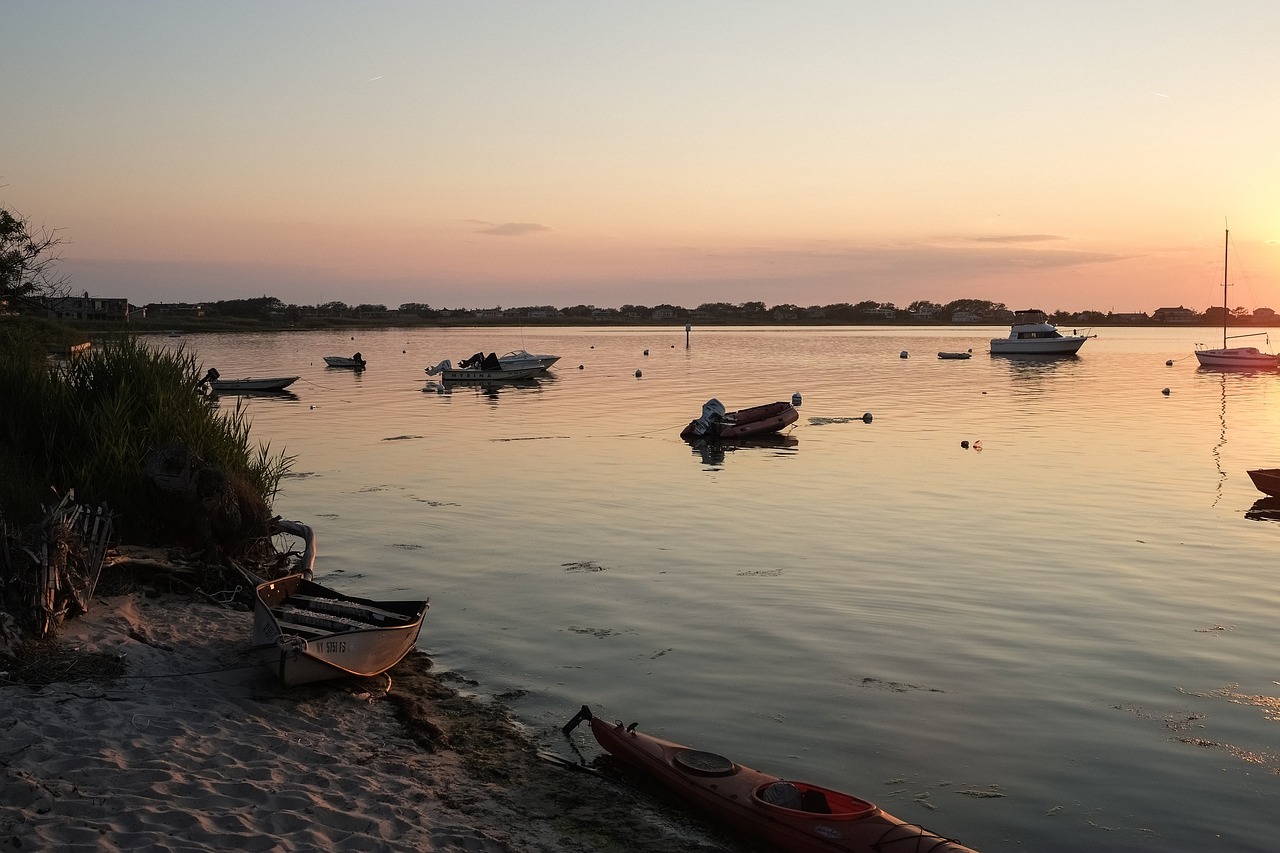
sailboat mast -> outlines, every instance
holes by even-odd
[[[1229,229],[1225,229],[1224,234],[1224,269],[1223,286],[1224,292],[1223,305],[1224,309],[1223,320],[1223,349],[1227,349],[1228,294],[1227,296],[1228,280],[1228,274],[1227,270],[1228,262]]]

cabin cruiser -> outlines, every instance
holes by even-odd
[[[990,353],[995,354],[1072,355],[1077,353],[1085,341],[1094,336],[1073,334],[1063,336],[1050,321],[1046,314],[1038,309],[1016,310],[1009,336],[1005,338],[993,338],[990,342]]]

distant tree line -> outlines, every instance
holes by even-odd
[[[426,322],[617,323],[676,322],[742,324],[774,323],[849,324],[986,324],[1010,322],[1014,314],[1004,303],[978,299],[959,299],[944,304],[919,299],[902,308],[890,303],[870,300],[854,303],[801,306],[786,303],[769,306],[760,301],[703,303],[692,309],[665,303],[652,305],[626,304],[614,309],[582,304],[561,308],[550,305],[469,309],[438,308],[422,302],[403,303],[393,309],[383,304],[364,303],[352,305],[337,300],[314,305],[288,304],[273,296],[212,301],[193,306],[148,305],[150,318],[158,320],[173,308],[199,309],[199,316],[209,320],[220,318],[268,323],[294,323],[316,320]],[[1152,324],[1216,325],[1223,323],[1223,307],[1219,306],[1200,312],[1181,307],[1159,309],[1155,314],[1046,310],[1051,322],[1078,326]],[[1230,322],[1240,325],[1275,323],[1278,317],[1269,308],[1250,313],[1241,307],[1229,311]]]

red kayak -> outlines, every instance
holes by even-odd
[[[861,853],[976,853],[971,848],[889,815],[873,803],[845,793],[806,782],[784,780],[733,762],[723,756],[697,750],[635,731],[635,723],[628,727],[596,718],[586,706],[564,728],[566,734],[585,718],[590,720],[592,732],[599,745],[620,761],[649,774],[698,807],[709,812],[739,832],[762,839],[789,853],[830,853],[854,851]]]
[[[726,413],[719,400],[713,399],[704,404],[702,416],[690,422],[680,434],[682,439],[734,439],[775,433],[796,422],[800,416],[792,403],[784,401],[770,403]]]

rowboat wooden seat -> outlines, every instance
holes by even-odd
[[[282,632],[295,635],[316,638],[330,635],[334,632],[313,626],[303,624],[282,619],[278,619],[277,624]]]
[[[366,623],[390,622],[396,624],[401,624],[411,621],[405,615],[363,604],[353,604],[337,600],[305,595],[295,595],[290,597],[290,602],[313,611],[329,613],[354,618]]]

